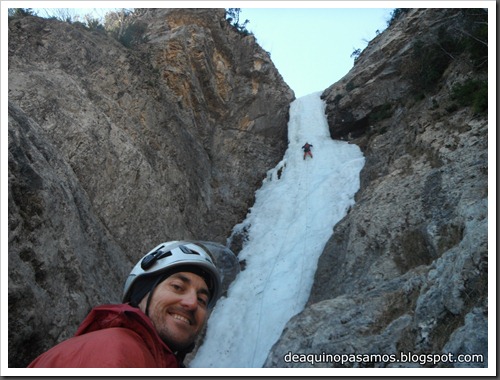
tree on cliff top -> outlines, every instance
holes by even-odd
[[[245,36],[250,34],[250,32],[246,29],[246,25],[250,22],[247,18],[243,23],[244,24],[240,24],[240,17],[241,9],[239,8],[228,8],[226,11],[226,20],[241,34],[245,35]]]

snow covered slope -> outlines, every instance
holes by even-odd
[[[364,158],[357,145],[331,140],[324,111],[325,107],[319,92],[295,100],[291,105],[289,127],[289,146],[282,161],[273,169],[269,171],[261,189],[257,190],[255,203],[244,222],[236,226],[235,230],[248,228],[248,239],[239,255],[239,260],[246,260],[246,268],[238,276],[229,289],[227,297],[220,300],[210,318],[204,343],[191,363],[190,367],[261,367],[273,345],[280,336],[287,321],[302,310],[308,299],[319,257],[327,241],[331,237],[334,225],[343,217],[354,202],[354,195],[359,188],[359,173],[364,164]],[[303,159],[302,147],[307,142],[313,145],[311,158]]]

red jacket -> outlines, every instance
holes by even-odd
[[[55,368],[70,367],[74,368],[119,367],[179,367],[180,363],[173,353],[158,335],[149,318],[139,309],[126,304],[117,305],[103,305],[93,309],[79,327],[74,337],[60,343],[36,358],[28,367],[50,367]]]

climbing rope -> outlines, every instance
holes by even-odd
[[[261,325],[263,308],[264,300],[265,294],[266,296],[265,290],[274,271],[277,263],[281,256],[282,250],[283,252],[284,243],[289,232],[289,226],[286,232],[285,237],[282,241],[280,247],[276,256],[274,260],[273,259],[273,264],[271,269],[263,285],[263,290],[255,295],[261,294],[260,301],[258,316],[258,320],[257,329],[255,336],[254,342],[254,346],[251,363],[253,368],[254,366],[256,353],[257,349],[257,345],[259,341],[259,337],[261,332]]]
[[[307,254],[308,243],[308,239],[310,227],[309,222],[309,216],[308,212],[309,208],[309,194],[310,170],[309,165],[310,167],[309,159],[306,158],[306,168],[304,176],[305,176],[305,184],[304,197],[305,201],[304,208],[305,221],[304,232],[304,237],[302,240],[303,244],[302,245],[299,276],[299,288],[297,289],[302,289],[303,283],[304,264],[305,258]],[[294,310],[299,311],[299,298],[296,299]]]
[[[259,301],[258,312],[257,330],[254,339],[254,344],[252,358],[251,362],[253,367],[255,363],[256,352],[258,348],[258,344],[261,331],[261,324],[263,312],[264,299],[266,295],[265,291],[276,268],[278,262],[282,257],[285,245],[288,240],[288,238],[292,224],[288,224],[287,228],[284,235],[281,240],[281,243],[274,259],[270,270],[263,284],[263,290],[255,295],[262,293]],[[305,163],[306,167],[305,174],[301,175],[297,188],[290,206],[297,205],[298,197],[304,194],[305,190],[306,198],[306,208],[308,207],[307,196],[309,190],[308,183],[308,168],[309,164],[307,158]],[[302,287],[303,277],[303,271],[305,251],[307,248],[307,240],[305,244],[302,248],[302,253],[299,283]],[[295,305],[294,310],[298,310],[298,299]],[[306,229],[307,227],[307,219],[306,221]],[[306,233],[307,235],[307,228]]]

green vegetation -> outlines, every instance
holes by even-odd
[[[353,58],[354,58],[354,64],[356,63],[359,58],[360,55],[362,51],[359,47],[358,49],[356,49],[351,53],[350,57]]]
[[[409,9],[401,8],[395,8],[391,13],[391,17],[389,21],[387,21],[387,27],[391,26],[394,22],[396,20],[403,14],[407,12],[408,12]],[[352,58],[354,58],[354,64],[356,64],[362,52],[362,49],[358,48],[354,49],[350,56]],[[375,30],[376,36],[378,36],[381,34],[381,30]]]
[[[388,27],[392,25],[395,21],[401,17],[401,16],[409,11],[409,8],[396,8],[391,12],[391,16],[390,20],[387,21],[387,25]]]
[[[380,121],[391,117],[393,113],[392,109],[392,105],[389,103],[385,103],[381,105],[376,107],[375,107],[369,115],[368,117],[369,119],[369,123],[372,124],[376,123]]]
[[[346,91],[349,92],[356,88],[357,86],[355,85],[354,80],[352,80],[348,82],[345,87]]]
[[[47,14],[47,18],[82,26],[90,30],[104,32],[117,40],[125,46],[129,48],[136,44],[144,41],[144,33],[147,28],[147,24],[140,20],[140,16],[144,14],[145,9],[138,9],[132,10],[123,8],[117,11],[108,12],[104,17],[104,21],[102,18],[97,18],[90,14],[88,14],[82,17],[76,14],[73,8],[62,8],[60,9],[51,9],[50,13],[46,10]],[[38,12],[33,11],[31,8],[9,8],[9,18],[17,18],[29,16],[39,16]]]
[[[87,16],[86,17],[86,25],[90,30],[105,31],[105,29],[100,20],[89,15]]]
[[[484,9],[481,8],[477,9],[463,9],[461,12],[461,22],[463,26],[457,29],[463,40],[463,49],[469,56],[471,62],[475,69],[480,70],[487,68],[488,54],[488,12]]]
[[[8,17],[11,18],[16,18],[28,16],[35,16],[38,14],[31,8],[9,8],[8,11]]]
[[[462,83],[455,85],[450,93],[450,98],[454,103],[446,108],[450,111],[455,110],[459,107],[471,106],[474,113],[483,113],[488,109],[487,96],[488,25],[487,10],[481,9],[463,9],[458,12],[450,12],[449,21],[438,29],[437,33],[427,36],[425,40],[416,40],[413,44],[409,58],[402,63],[401,70],[412,85],[413,94],[416,99],[422,99],[436,90],[441,85],[441,79],[446,70],[452,62],[459,62],[470,67],[471,71],[470,77]]]
[[[431,91],[438,84],[439,80],[451,61],[451,56],[447,54],[441,49],[440,44],[427,44],[420,40],[417,40],[412,47],[412,53],[410,61],[407,62],[403,70],[413,87],[415,94],[418,95]]]
[[[97,18],[90,14],[83,16],[83,18],[75,13],[74,9],[70,8],[55,9],[45,10],[49,19],[54,19],[72,24],[77,24],[92,30],[104,32],[117,40],[125,46],[129,48],[139,43],[144,42],[144,34],[147,29],[147,24],[140,20],[140,16],[144,14],[146,9],[142,8],[128,9],[123,8],[116,11],[110,11],[102,18]],[[241,8],[228,8],[226,11],[226,20],[237,32],[245,36],[251,34],[246,27],[249,22],[248,18],[241,24],[240,19]],[[36,16],[43,17],[31,8],[8,8],[8,14],[9,18],[17,18],[29,16]]]
[[[337,94],[334,99],[333,102],[338,105],[338,104],[342,98],[343,96],[341,94]]]
[[[129,48],[137,44],[145,41],[144,34],[147,29],[147,24],[139,19],[144,13],[146,9],[136,9],[134,10],[122,9],[118,11],[107,13],[104,20],[104,28],[107,32],[107,33],[125,46]]]
[[[245,36],[252,34],[246,29],[246,25],[250,22],[247,18],[243,23],[244,24],[240,24],[240,17],[241,9],[239,8],[228,8],[226,11],[226,19],[230,25],[231,25],[241,34]]]
[[[455,101],[460,107],[471,106],[474,114],[478,114],[485,113],[488,108],[488,85],[486,81],[468,79],[467,81],[461,84],[457,84],[452,87],[451,99]]]

